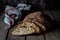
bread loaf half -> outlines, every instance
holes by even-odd
[[[39,27],[34,24],[35,23],[27,22],[22,23],[24,24],[20,24],[19,23],[18,28],[14,29],[12,32],[13,35],[22,35],[31,34],[37,32],[39,32]]]

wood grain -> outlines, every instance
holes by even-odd
[[[4,21],[4,14],[1,14],[0,19],[0,40],[5,40],[7,32],[8,31],[4,28],[7,27],[9,26],[5,24]]]
[[[51,31],[45,34],[45,36],[46,40],[60,40],[60,28],[57,28],[59,26],[56,24],[57,25],[55,30],[53,27],[54,30]],[[60,15],[59,17],[60,13],[59,15],[60,12],[58,11],[48,11],[48,15],[50,13],[51,14],[52,13],[56,20],[56,21],[60,21]]]
[[[44,40],[44,39],[43,35],[40,35],[36,36],[27,36],[27,40]]]
[[[46,40],[60,40],[60,30],[55,30],[51,32],[50,32],[46,34],[45,33]]]

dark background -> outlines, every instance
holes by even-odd
[[[6,5],[18,6],[16,5],[20,2],[25,2],[25,3],[33,5],[33,9],[37,8],[36,10],[60,10],[60,5],[58,4],[60,4],[59,0],[0,0],[0,12],[2,12],[5,8]],[[34,7],[35,7],[36,8],[34,8]]]

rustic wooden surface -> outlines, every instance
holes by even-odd
[[[0,15],[0,40],[5,40],[7,32],[7,30],[5,30],[5,27],[9,26],[5,24],[3,20],[4,19],[4,15],[2,15],[4,14]]]
[[[60,26],[57,25],[55,30],[53,30],[45,34],[45,36],[46,40],[60,40]],[[55,18],[55,21],[56,19],[59,23],[60,22],[60,18],[59,14],[60,16],[60,11],[52,11],[52,13]],[[50,13],[49,10],[48,12]]]
[[[46,40],[60,40],[60,30],[56,30],[45,34]]]
[[[57,29],[50,31],[44,34],[36,35],[32,35],[20,36],[13,36],[11,33],[12,29],[10,30],[8,36],[7,40],[60,40],[60,28],[57,28]],[[4,17],[2,16],[0,16],[0,40],[5,40],[7,32],[7,30],[3,29],[8,26],[3,22]],[[54,16],[57,21],[60,22],[60,11],[55,11],[49,12],[51,11],[45,11],[46,14],[50,15],[50,17],[54,20],[54,18],[52,18]],[[17,27],[17,26],[16,24],[13,28]],[[51,16],[51,13],[53,13],[53,16]],[[58,26],[57,25],[57,27],[58,27]],[[60,26],[59,25],[59,27],[60,27]]]

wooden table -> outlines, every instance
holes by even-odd
[[[60,28],[56,28],[56,29],[43,34],[37,35],[32,35],[20,36],[13,36],[11,33],[12,29],[9,30],[8,35],[4,38],[8,38],[5,40],[60,40]],[[52,12],[48,11],[45,11],[45,14],[47,14],[54,20],[55,18],[58,22],[60,19],[58,18],[60,18],[59,14],[60,16],[60,12],[58,11],[50,11]],[[17,27],[17,25],[16,26],[15,24],[13,28]],[[56,27],[58,27],[57,25]],[[58,13],[58,14],[57,15],[57,13]],[[17,24],[18,24],[18,23],[17,22]]]

